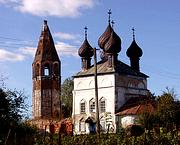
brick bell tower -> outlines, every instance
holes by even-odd
[[[61,72],[60,67],[61,69],[61,63],[56,50],[55,47],[53,39],[48,26],[46,20],[44,20],[44,23],[39,40],[38,45],[33,63],[32,64],[32,70],[33,74],[32,78],[33,82],[33,90],[32,101],[33,111],[32,113],[33,119],[47,119],[51,118],[51,119],[55,118],[59,118],[60,114],[60,96],[61,76]]]

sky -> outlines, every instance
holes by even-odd
[[[127,0],[45,0],[0,0],[0,76],[7,79],[4,80],[8,88],[24,90],[29,97],[29,102],[31,105],[32,83],[32,65],[33,59],[43,24],[43,20],[47,20],[51,32],[61,61],[61,69],[62,81],[80,71],[81,67],[81,60],[77,53],[78,48],[80,47],[84,39],[84,27],[88,26],[88,40],[92,47],[98,48],[98,39],[105,30],[108,24],[108,11],[110,8],[112,12],[111,19],[115,22],[114,27],[115,32],[119,35],[122,41],[122,49],[119,55],[119,60],[123,61],[124,63],[129,64],[129,59],[126,55],[126,51],[132,41],[132,27],[135,27],[135,33],[136,41],[143,51],[143,55],[140,60],[140,67],[141,71],[149,76],[148,81],[148,89],[156,95],[160,95],[167,89],[165,87],[174,88],[177,98],[180,98],[180,69],[179,65],[180,47],[180,10],[179,8],[180,4],[179,0]]]

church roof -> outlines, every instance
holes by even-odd
[[[128,48],[126,53],[128,57],[137,57],[135,58],[141,57],[143,53],[142,50],[137,44],[135,40],[133,40],[129,48]]]
[[[100,74],[116,73],[118,73],[124,75],[129,75],[141,77],[147,78],[148,76],[145,74],[137,71],[131,68],[131,67],[124,63],[118,60],[115,68],[111,67],[108,67],[108,61],[99,61],[97,64],[97,73]],[[82,77],[94,75],[94,66],[93,64],[90,68],[84,71],[85,70],[82,70],[75,75],[73,76],[76,77]]]
[[[104,32],[100,37],[98,41],[98,44],[101,49],[104,49],[104,47],[106,43],[110,37],[113,30],[110,24],[109,22],[109,24]]]
[[[149,97],[145,96],[140,96],[136,97],[133,97],[128,100],[119,110],[120,111],[116,111],[119,112],[115,114],[117,115],[136,115],[141,114],[147,112],[148,112],[152,113],[154,110],[154,103]]]
[[[38,44],[38,45],[35,56],[34,61],[34,62],[41,61],[39,62],[46,61],[60,61],[56,50],[52,36],[46,20],[44,20],[44,23],[43,28],[41,32],[40,38]]]
[[[80,57],[89,58],[93,56],[93,49],[91,45],[89,43],[87,39],[87,27],[83,28],[85,29],[85,39],[83,43],[80,48],[79,47],[78,53]]]
[[[79,49],[78,52],[79,56],[82,57],[89,58],[93,56],[93,49],[89,43],[87,39],[85,39],[83,43]]]
[[[135,29],[133,28],[132,27],[133,35],[133,40],[129,48],[128,48],[126,53],[128,57],[133,58],[137,58],[141,57],[143,53],[142,50],[137,44],[135,40],[135,31],[134,33]]]
[[[107,53],[115,53],[115,54],[120,52],[121,48],[121,40],[119,36],[113,31],[112,30],[110,37],[104,46],[104,51]]]

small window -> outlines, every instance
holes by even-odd
[[[50,74],[49,64],[45,64],[44,67],[44,74],[45,76],[49,76]]]
[[[86,109],[85,105],[86,105],[84,100],[82,100],[80,104],[80,113],[85,113],[85,109]]]
[[[95,100],[93,99],[91,99],[89,103],[90,112],[95,112]]]
[[[106,111],[106,108],[105,103],[106,103],[104,98],[103,97],[100,101],[100,112],[102,113]]]
[[[49,69],[45,67],[44,70],[44,74],[45,76],[49,76]]]

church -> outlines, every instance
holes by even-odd
[[[94,55],[94,50],[88,41],[87,34],[87,29],[85,26],[85,38],[83,43],[79,48],[78,53],[81,59],[81,70],[73,76],[74,85],[73,96],[73,102],[72,119],[66,121],[70,122],[71,133],[72,131],[72,123],[74,128],[73,131],[74,134],[82,134],[95,133],[97,126],[96,114],[97,112],[97,103],[98,101],[100,132],[107,132],[115,133],[129,125],[134,124],[137,119],[137,115],[143,113],[143,110],[153,111],[152,105],[147,101],[151,92],[147,88],[147,80],[148,76],[140,71],[140,66],[139,64],[140,58],[143,54],[142,49],[137,45],[133,28],[133,39],[126,53],[130,60],[130,66],[118,59],[118,55],[121,50],[121,39],[115,31],[111,22],[110,17],[111,12],[109,11],[109,17],[107,27],[98,40],[98,44],[101,50],[100,60],[97,63],[91,64],[91,60]],[[61,82],[61,62],[58,56],[51,33],[46,20],[44,20],[44,24],[42,29],[37,48],[32,66],[32,79],[33,85],[32,104],[32,114],[33,118],[31,123],[37,126],[37,127],[46,131],[51,131],[51,126],[58,131],[61,123]],[[97,72],[97,81],[95,81],[95,68]],[[96,88],[97,90],[98,98],[95,92]]]
[[[120,60],[118,60],[118,55],[121,50],[121,39],[115,31],[113,27],[113,23],[111,24],[110,16],[111,12],[109,10],[109,17],[107,27],[98,40],[98,44],[101,50],[101,54],[100,56],[101,60],[97,62],[97,77],[98,99],[100,127],[101,132],[107,132],[107,130],[112,133],[116,133],[121,127],[129,125],[134,123],[140,107],[143,111],[143,106],[139,103],[143,100],[147,100],[150,92],[147,88],[147,80],[148,76],[140,71],[140,67],[139,62],[141,57],[143,53],[141,48],[137,45],[133,28],[133,37],[132,42],[126,52],[127,56],[130,60],[130,65],[125,64]],[[85,134],[92,133],[96,131],[96,112],[97,110],[95,100],[95,81],[94,77],[95,69],[95,65],[91,64],[91,60],[94,54],[92,46],[89,43],[87,37],[87,28],[85,28],[85,37],[84,41],[80,47],[78,53],[81,59],[81,69],[78,73],[73,76],[74,80],[73,101],[73,111],[72,115],[74,127],[74,134]],[[141,106],[135,111],[132,107],[138,107],[139,104]],[[126,108],[128,101],[130,106]],[[130,105],[136,102],[135,106]]]

